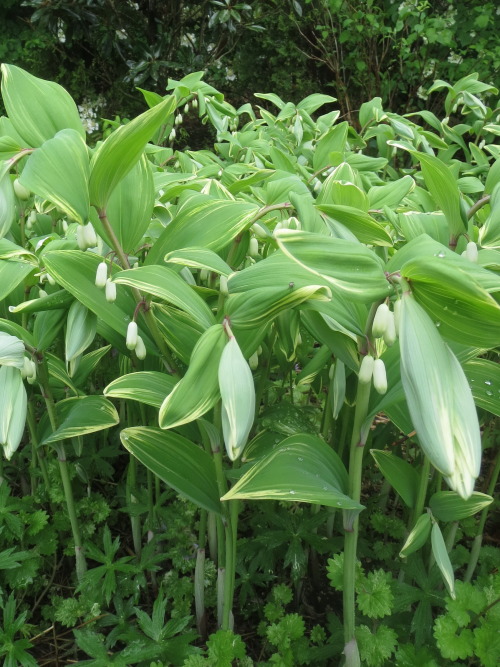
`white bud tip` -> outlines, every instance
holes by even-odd
[[[30,191],[26,188],[20,183],[19,179],[16,178],[13,183],[14,191],[19,200],[28,200],[31,194]]]
[[[221,275],[220,278],[220,293],[224,295],[228,295],[228,288],[227,279],[226,277]]]
[[[366,355],[363,359],[361,363],[359,372],[358,379],[361,384],[366,384],[370,383],[372,378],[374,366],[374,358],[370,355]]]
[[[116,299],[116,293],[117,291],[116,284],[109,279],[107,279],[105,286],[105,297],[107,301],[111,303],[115,301]]]
[[[383,337],[385,344],[389,347],[393,345],[397,337],[395,319],[395,314],[389,311],[388,314],[387,326],[385,332],[383,333]]]
[[[42,298],[47,296],[47,292],[45,290],[41,289],[39,289],[39,298]]]
[[[107,278],[107,264],[104,262],[99,263],[96,271],[95,284],[99,288],[103,288],[106,286]]]
[[[477,263],[478,259],[478,250],[477,246],[475,242],[469,242],[467,245],[465,253],[467,259],[472,262]]]
[[[258,242],[257,238],[253,237],[250,240],[248,253],[250,257],[257,257],[258,255],[259,248],[258,246]]]
[[[127,330],[126,341],[126,347],[130,350],[134,350],[136,347],[138,339],[138,329],[137,325],[135,321],[131,321],[128,326]]]
[[[97,236],[93,227],[89,221],[84,227],[84,238],[88,248],[92,248],[96,246],[98,242],[97,240]]]
[[[56,284],[56,280],[49,274],[47,274],[47,279],[49,283],[51,286],[55,286]]]
[[[382,359],[377,359],[374,361],[373,372],[373,382],[375,390],[380,394],[384,395],[387,391],[387,379],[385,365]]]
[[[389,311],[387,304],[383,303],[378,306],[374,319],[372,327],[372,335],[376,338],[382,337],[386,330],[388,325]]]
[[[137,343],[135,349],[135,353],[138,359],[142,360],[145,359],[147,353],[146,348],[142,339],[141,336],[137,336]]]

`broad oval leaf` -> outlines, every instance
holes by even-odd
[[[500,417],[500,365],[496,362],[483,359],[473,359],[465,363],[463,367],[467,378],[469,380],[472,393],[475,402],[477,406],[495,415]]]
[[[89,169],[89,161],[86,145],[79,133],[72,129],[66,129],[59,132],[31,154],[20,177],[20,183],[36,194],[54,204],[70,218],[83,225],[88,221],[90,210],[88,187]]]
[[[429,501],[430,508],[434,516],[441,521],[457,521],[474,515],[482,510],[493,502],[493,497],[479,492],[475,492],[467,499],[463,499],[455,491],[441,491],[433,494]]]
[[[369,302],[389,296],[393,289],[386,279],[381,260],[368,248],[360,243],[306,232],[295,232],[286,228],[275,233],[280,249],[304,268],[314,274],[319,275],[333,286],[349,295],[352,299],[364,302]]]
[[[2,95],[5,107],[10,120],[15,129],[29,146],[38,147],[62,130],[67,128],[74,129],[84,140],[85,134],[79,114],[75,103],[67,91],[58,84],[35,77],[24,70],[13,65],[3,64],[1,68],[2,74]]]
[[[163,431],[157,428],[137,427],[122,430],[120,436],[123,446],[158,477],[168,485],[200,507],[216,514],[222,514],[222,507],[220,502],[213,459],[204,450],[185,438],[175,433]]]
[[[163,402],[166,395],[170,393],[178,380],[164,373],[153,371],[139,371],[120,376],[110,383],[104,390],[104,395],[113,398],[118,398],[137,401],[154,407],[159,408]]]
[[[198,341],[193,351],[188,369],[185,375],[175,386],[171,392],[162,403],[159,414],[159,424],[162,429],[170,429],[195,420],[202,416],[213,407],[219,398],[218,369],[220,358],[226,342],[226,336],[222,324],[216,324],[207,329]]]
[[[119,423],[119,416],[112,403],[102,396],[86,396],[66,399],[56,404],[56,417],[59,424],[58,428],[44,438],[40,444],[48,444],[58,442],[65,439],[80,436],[109,428]]]
[[[65,340],[65,353],[66,361],[69,362],[82,354],[93,341],[96,333],[97,325],[97,316],[78,301],[74,301],[68,312]]]
[[[362,243],[380,246],[392,246],[392,239],[383,226],[372,217],[369,213],[350,206],[321,204],[317,206],[318,209],[343,225]]]
[[[369,450],[375,460],[377,465],[386,479],[401,497],[405,503],[409,508],[413,508],[417,495],[419,483],[419,476],[416,470],[410,464],[399,457],[389,452],[382,450]]]
[[[193,268],[201,269],[205,269],[221,275],[228,276],[232,271],[231,267],[213,251],[207,248],[195,247],[181,249],[168,253],[164,258],[166,262],[174,263]]]
[[[361,511],[364,507],[347,496],[348,479],[346,469],[338,456],[322,439],[310,434],[297,434],[289,437],[282,441],[279,446],[258,462],[241,478],[221,500],[244,499],[262,500],[264,499],[313,503],[344,509]]]
[[[10,166],[8,162],[4,162],[2,168],[0,168],[0,238],[3,238],[9,231],[16,217],[17,211],[15,195],[11,178],[9,172],[9,168]]]
[[[215,323],[215,319],[210,309],[203,300],[177,273],[165,266],[155,265],[153,266],[145,266],[121,272],[114,277],[114,282],[131,286],[162,299],[188,313],[207,328]]]

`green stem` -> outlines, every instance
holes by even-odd
[[[409,533],[413,529],[418,519],[423,513],[429,481],[430,469],[430,462],[427,456],[423,455],[423,462],[420,474],[417,495],[415,503],[408,528]]]
[[[142,309],[142,314],[149,330],[157,346],[165,360],[169,371],[173,374],[178,374],[178,369],[166,344],[160,332],[153,314],[149,306],[146,308]],[[110,224],[104,209],[99,209],[98,214],[102,225],[124,269],[130,269],[130,265],[128,258],[121,245],[119,240]],[[135,287],[131,287],[131,291],[137,304],[145,302],[139,290]]]
[[[64,442],[59,442],[56,446],[58,457],[60,473],[75,547],[76,573],[80,584],[87,568],[75,505],[72,487],[67,464]],[[57,420],[55,408],[55,404],[49,383],[48,371],[46,362],[43,358],[39,359],[38,372],[38,379],[47,410],[51,427],[53,432],[57,430]]]
[[[464,579],[465,582],[470,582],[474,573],[479,557],[486,522],[491,505],[483,509],[481,513],[477,533],[474,539],[467,569]],[[495,490],[500,473],[500,450],[497,451],[495,465],[490,480],[487,491],[488,495],[493,495]]]
[[[356,515],[350,530],[345,531],[344,561],[343,606],[344,616],[344,631],[346,662],[350,667],[354,667],[360,664],[358,651],[355,636],[355,577],[357,557],[356,557],[359,526],[359,520]],[[350,450],[349,475],[349,497],[359,503],[361,498],[362,464],[365,442],[366,438],[362,438],[362,427],[367,417],[370,393],[371,383],[358,383],[358,385]]]
[[[207,532],[208,513],[205,509],[201,509],[200,514],[197,554],[194,579],[194,588],[195,606],[196,622],[198,632],[203,639],[206,635],[206,618],[204,590],[205,584],[205,548]]]
[[[137,504],[136,490],[137,482],[137,460],[133,455],[129,455],[129,464],[127,474],[126,486],[127,498],[131,506]],[[130,516],[133,543],[136,556],[139,558],[142,550],[142,533],[140,516],[132,512]]]

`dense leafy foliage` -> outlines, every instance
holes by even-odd
[[[486,543],[500,465],[498,453],[500,309],[500,155],[496,141],[500,129],[495,88],[474,75],[432,85],[445,95],[443,119],[428,110],[402,115],[385,110],[380,96],[361,104],[357,127],[342,119],[333,96],[312,93],[294,105],[273,93],[257,95],[260,104],[235,107],[198,72],[167,83],[167,96],[143,90],[147,109],[125,124],[119,124],[95,145],[87,145],[75,102],[64,89],[12,65],[2,65],[2,95],[7,114],[0,119],[0,445],[0,603],[3,608],[0,649],[6,664],[51,664],[56,653],[88,665],[326,665],[345,657],[346,665],[498,664],[498,546]],[[178,134],[188,116],[212,126],[216,141],[212,148],[177,150]]]

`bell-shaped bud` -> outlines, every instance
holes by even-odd
[[[106,262],[100,262],[97,267],[95,281],[95,285],[99,288],[103,288],[106,286],[108,269]]]
[[[169,135],[169,141],[172,142],[174,141],[176,137],[176,133],[175,128],[172,128],[172,129]]]
[[[55,286],[56,285],[56,281],[51,274],[47,273],[47,280],[51,286]]]
[[[87,245],[87,248],[91,248],[96,247],[98,242],[96,233],[93,227],[92,223],[88,222],[84,227],[84,238]]]
[[[19,179],[16,178],[13,183],[14,191],[18,199],[23,200],[28,200],[32,193],[24,186],[20,183]]]
[[[396,333],[395,318],[394,314],[390,310],[388,313],[387,326],[385,331],[383,334],[383,338],[385,343],[389,348],[393,345],[397,337]]]
[[[130,350],[134,350],[136,347],[138,339],[138,329],[136,321],[131,321],[128,326],[127,330],[126,341],[126,347]]]
[[[183,119],[182,120],[182,116],[179,112],[175,117],[174,124],[177,126],[181,124]]]
[[[39,298],[43,298],[47,296],[47,292],[45,290],[41,289],[40,288],[38,294]]]
[[[135,349],[135,353],[138,359],[142,360],[145,359],[147,353],[145,345],[142,338],[138,334],[137,339],[137,341]]]
[[[374,357],[368,353],[363,359],[361,363],[358,375],[358,379],[361,384],[367,384],[371,382],[373,373],[374,365]]]
[[[3,447],[5,456],[9,461],[21,442],[25,426],[27,410],[27,394],[22,379],[20,369],[9,366],[0,366],[0,443]]]
[[[208,279],[209,275],[209,271],[206,269],[201,269],[199,273],[199,280],[201,283],[205,283]]]
[[[259,360],[259,356],[256,351],[249,359],[248,363],[251,370],[256,370],[258,367]]]
[[[220,292],[222,295],[227,296],[228,294],[228,290],[227,277],[222,275],[220,277],[220,282],[219,286]]]
[[[468,243],[466,248],[465,255],[468,260],[472,262],[477,263],[478,259],[478,249],[476,243],[472,241]]]
[[[28,360],[28,365],[26,378],[28,383],[31,385],[35,383],[36,379],[36,365],[34,361],[32,360]]]
[[[189,103],[186,103],[184,107],[184,112],[186,115],[189,111]]]
[[[106,281],[105,288],[105,296],[106,300],[110,303],[114,302],[116,299],[117,290],[116,285],[112,280],[108,278]]]
[[[386,330],[388,322],[389,312],[390,312],[387,304],[383,303],[378,306],[373,322],[372,329],[372,335],[376,338],[382,337]]]
[[[80,250],[84,251],[88,248],[85,236],[85,230],[83,226],[79,224],[76,230],[76,239],[78,246]]]
[[[198,107],[198,99],[196,98],[195,97],[192,101],[192,105],[194,109],[197,109]]]
[[[386,370],[385,365],[382,359],[377,359],[374,361],[373,372],[373,384],[375,389],[378,393],[384,395],[387,391],[387,381]]]
[[[250,240],[248,253],[250,257],[257,257],[259,252],[258,241],[256,237],[252,237]]]

